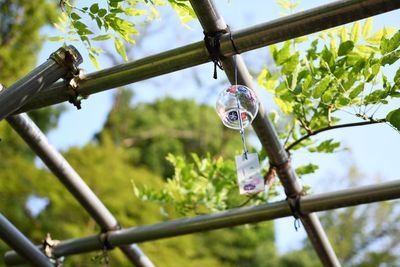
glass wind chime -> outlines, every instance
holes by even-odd
[[[216,110],[223,123],[226,127],[240,131],[244,149],[244,153],[235,157],[238,179],[239,190],[240,194],[251,194],[265,191],[264,180],[260,173],[259,162],[257,153],[248,153],[246,146],[244,129],[251,125],[258,112],[259,106],[259,102],[254,92],[246,86],[237,84],[237,70],[236,55],[234,56],[235,80],[235,84],[222,91],[219,95],[216,104]]]

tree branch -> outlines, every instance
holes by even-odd
[[[294,148],[294,147],[310,137],[318,134],[325,131],[332,130],[340,128],[344,128],[351,127],[361,126],[379,123],[383,123],[386,122],[386,119],[371,119],[371,118],[367,121],[357,122],[331,126],[328,126],[315,131],[313,131],[303,136],[288,146],[286,147],[286,151],[289,151]]]

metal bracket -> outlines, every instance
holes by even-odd
[[[70,46],[60,48],[49,56],[49,59],[51,59],[58,63],[59,65],[67,67],[70,71],[74,73],[78,72],[78,65],[82,63],[83,62],[83,58],[82,57],[78,51],[74,46],[70,45]]]
[[[56,267],[61,267],[64,260],[64,257],[57,258],[53,253],[54,249],[60,242],[59,240],[53,240],[51,237],[50,233],[47,233],[45,240],[43,242],[43,251],[45,255],[49,258]]]
[[[78,68],[78,65],[82,63],[83,59],[77,50],[74,46],[69,46],[65,47],[60,47],[58,50],[51,54],[49,58],[53,60],[62,66],[66,67],[70,71],[64,78],[66,85],[69,98],[69,102],[73,104],[77,109],[81,109],[81,101],[83,98],[78,92],[80,76],[82,76],[82,70]]]
[[[69,102],[73,104],[78,110],[81,109],[81,100],[86,98],[80,95],[78,91],[79,85],[79,81],[80,81],[83,74],[83,70],[81,69],[76,69],[75,71],[71,70],[70,74],[65,77],[64,80],[66,84],[68,96],[69,98]]]

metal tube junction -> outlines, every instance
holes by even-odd
[[[3,240],[20,255],[32,265],[39,267],[54,267],[49,258],[44,255],[32,242],[28,239],[5,217],[0,213],[0,238]]]
[[[237,49],[240,53],[294,38],[326,29],[400,8],[400,1],[386,0],[343,0],[334,2],[255,26],[232,32],[232,36]],[[198,65],[209,62],[209,56],[203,41],[201,41],[138,60],[109,68],[89,74],[80,81],[78,91],[81,96],[85,96],[147,79]],[[58,83],[42,91],[19,110],[18,113],[67,101],[69,97],[63,83]],[[225,56],[233,55],[235,51],[228,35],[223,35],[221,39],[221,54]]]
[[[84,181],[63,156],[49,143],[47,138],[30,118],[26,113],[5,118],[12,127],[62,183],[68,190],[78,201],[83,207],[94,219],[104,231],[115,230],[121,228],[116,219]],[[155,267],[145,255],[138,246],[124,246],[120,248],[126,256],[138,267]]]
[[[257,206],[233,209],[213,214],[175,220],[170,221],[163,223],[151,225],[128,228],[120,230],[108,232],[106,237],[110,245],[114,246],[118,246],[131,243],[136,243],[200,232],[251,223],[291,216],[291,211],[286,201],[280,201]],[[301,197],[300,204],[301,212],[305,214],[315,212],[323,211],[388,200],[392,200],[400,198],[400,180],[360,187]],[[54,248],[54,253],[58,257],[103,249],[103,245],[100,241],[97,235],[63,241]],[[9,265],[15,265],[20,264],[24,261],[13,251],[10,251],[5,254],[5,262]]]
[[[46,62],[36,68],[24,77],[6,89],[0,91],[0,121],[17,110],[22,106],[29,101],[31,97],[48,87],[61,78],[65,77],[71,70],[76,69],[79,64],[82,63],[82,58],[78,51],[73,46],[69,46],[66,48],[61,48],[52,54]]]

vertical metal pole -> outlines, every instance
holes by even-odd
[[[268,155],[271,164],[277,167],[278,175],[285,189],[285,192],[288,197],[293,197],[300,196],[302,192],[302,187],[298,181],[295,171],[290,165],[289,158],[284,148],[280,142],[276,132],[264,109],[261,105],[257,116],[252,124],[255,131]],[[316,214],[307,214],[300,217],[312,244],[324,266],[338,267],[340,264],[334,251],[322,227]],[[205,32],[210,33],[214,33],[227,30],[227,26],[215,7],[212,0],[189,0]],[[238,72],[237,82],[250,88],[254,88],[251,77],[245,64],[241,56],[237,54],[237,74]],[[234,63],[232,57],[220,57],[225,72],[232,84],[234,83]]]
[[[60,153],[49,143],[47,138],[30,118],[27,114],[21,114],[19,115],[11,116],[6,119],[12,127],[24,140],[54,174],[64,185],[94,219],[100,225],[104,231],[115,230],[121,228],[116,219],[78,174]],[[121,249],[126,256],[138,267],[152,267],[154,266],[141,250],[138,246],[123,246]]]
[[[52,54],[46,62],[36,68],[24,77],[15,83],[7,89],[0,92],[0,121],[17,110],[27,102],[31,99],[30,98],[43,89],[49,86],[59,79],[66,76],[69,71],[76,69],[79,64],[82,63],[82,57],[73,45],[65,48],[62,47]]]
[[[49,258],[48,258],[28,239],[5,217],[0,213],[0,237],[12,248],[20,255],[28,261],[31,265],[39,267],[54,267]]]

